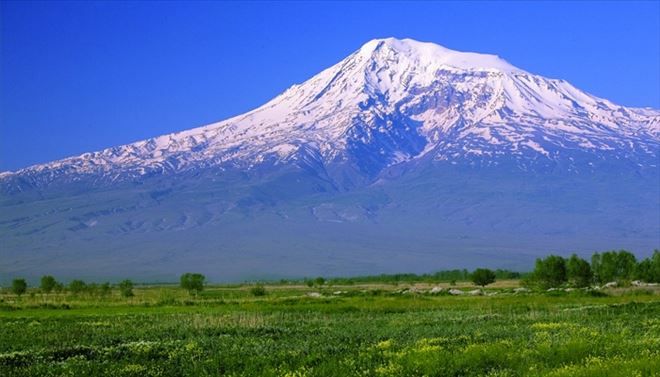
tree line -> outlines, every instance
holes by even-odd
[[[636,280],[648,283],[660,283],[660,250],[655,250],[652,256],[639,261],[631,252],[624,250],[593,253],[591,263],[575,254],[568,258],[552,255],[536,260],[534,271],[524,279],[527,285],[534,285],[543,288],[559,287],[565,285],[569,285],[573,287],[588,287],[594,284],[600,285],[612,282],[625,283]]]
[[[134,297],[134,291],[133,293],[134,284],[131,280],[126,279],[113,286],[108,282],[100,284],[94,283],[87,283],[79,279],[72,280],[66,285],[57,281],[52,275],[44,275],[40,280],[39,289],[41,293],[46,294],[57,293],[55,294],[69,293],[73,295],[86,295],[96,297],[105,297],[111,294],[114,289],[118,289],[121,297]],[[197,273],[186,273],[180,276],[180,287],[186,290],[192,295],[196,295],[203,290],[206,279],[204,275]],[[21,296],[27,292],[28,284],[26,280],[22,278],[17,278],[12,281],[11,291],[16,295]]]
[[[373,275],[350,277],[339,277],[328,279],[328,284],[339,285],[349,285],[359,283],[406,283],[421,282],[434,283],[464,281],[471,280],[475,271],[471,272],[466,269],[455,269],[451,270],[443,270],[431,273],[421,274],[408,273],[388,274]],[[494,274],[496,279],[504,280],[505,279],[518,279],[525,275],[519,272],[502,269],[495,270],[489,270]],[[311,280],[305,280],[308,285],[316,283],[318,279]]]
[[[566,285],[574,287],[586,287],[596,284],[605,284],[611,282],[627,282],[637,280],[648,283],[660,283],[660,250],[655,250],[652,256],[639,261],[631,252],[623,250],[592,254],[591,263],[575,254],[567,258],[555,255],[536,259],[534,270],[530,273],[521,273],[502,269],[492,270],[484,268],[478,268],[471,273],[464,269],[440,271],[430,274],[386,274],[348,278],[334,278],[327,280],[321,277],[303,280],[308,286],[341,285],[376,282],[382,283],[425,282],[451,282],[471,280],[476,285],[485,286],[494,282],[498,279],[513,279],[522,278],[523,284],[543,288],[559,287]],[[48,274],[40,279],[40,291],[44,294],[69,292],[74,295],[84,294],[102,297],[110,295],[113,289],[118,289],[122,297],[133,297],[133,281],[126,279],[115,285],[106,282],[102,284],[88,283],[78,279],[72,281],[66,286]],[[183,273],[180,278],[180,287],[188,291],[190,295],[198,295],[204,288],[206,277],[199,273]],[[25,279],[13,279],[11,291],[20,296],[27,291],[28,285]],[[255,294],[263,295],[263,286],[258,286]]]
[[[105,297],[111,294],[114,289],[118,289],[121,297],[130,297],[134,296],[133,290],[134,286],[133,282],[127,279],[122,281],[115,285],[112,285],[108,282],[100,284],[94,283],[87,283],[79,279],[72,280],[66,285],[58,281],[51,275],[41,276],[39,288],[40,292],[46,294],[57,293],[55,294],[69,293],[73,295],[87,295],[97,297]],[[16,295],[21,296],[27,292],[28,284],[26,280],[22,278],[12,280],[11,291]]]

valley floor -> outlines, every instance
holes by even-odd
[[[431,294],[427,285],[408,291],[409,285],[389,285],[313,287],[285,285],[266,286],[266,296],[254,296],[249,286],[209,287],[196,298],[175,287],[159,286],[137,288],[135,297],[127,299],[115,295],[104,299],[40,294],[18,298],[8,294],[0,295],[0,375],[5,376],[208,376],[592,376],[660,376],[660,291],[648,289],[617,289],[600,292],[571,291],[513,293],[517,282],[499,282],[482,296]],[[466,283],[456,288],[472,290]]]

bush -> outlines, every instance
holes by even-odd
[[[118,286],[121,296],[126,297],[130,297],[134,296],[133,289],[133,282],[130,280],[126,279],[126,280],[121,281]]]
[[[494,282],[495,282],[496,276],[492,270],[483,268],[477,268],[472,274],[472,280],[474,284],[479,285],[483,287]]]
[[[180,276],[180,284],[181,288],[186,289],[192,296],[192,294],[196,295],[204,289],[205,276],[201,274],[197,273],[186,273]]]
[[[26,292],[27,290],[27,283],[25,279],[14,279],[12,282],[12,292],[17,295],[20,296]]]
[[[69,291],[75,295],[78,294],[82,293],[87,287],[86,283],[84,281],[80,280],[72,280],[69,285]]]
[[[102,297],[104,297],[110,294],[112,289],[110,283],[107,282],[102,284],[99,287],[99,295]]]
[[[259,284],[258,284],[250,289],[250,293],[254,296],[265,296],[267,293],[267,291],[263,285]]]

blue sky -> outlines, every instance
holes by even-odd
[[[293,2],[206,3],[104,2],[2,2],[0,6],[0,171],[14,169],[214,122],[255,108],[293,84],[301,82],[347,56],[370,39],[390,36],[435,42],[451,49],[497,54],[522,69],[545,76],[566,79],[583,90],[623,105],[660,108],[660,2],[475,2],[403,3]]]

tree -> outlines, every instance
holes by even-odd
[[[126,280],[121,281],[118,285],[119,290],[122,297],[130,297],[134,296],[133,289],[133,282],[130,280],[126,279]]]
[[[567,281],[566,272],[566,264],[565,259],[559,256],[551,255],[543,259],[536,259],[535,269],[533,273],[534,281],[543,288],[558,287]]]
[[[12,292],[17,295],[20,296],[26,292],[27,288],[27,284],[26,280],[21,278],[22,279],[14,279],[12,282]]]
[[[656,283],[660,282],[660,251],[655,249],[653,256],[645,259],[638,263],[636,267],[634,275],[635,279],[636,279],[651,283]]]
[[[578,287],[586,287],[590,286],[593,276],[589,263],[585,260],[579,257],[574,253],[566,262],[566,267],[567,279],[573,286]]]
[[[317,277],[314,281],[314,282],[317,286],[321,286],[324,285],[325,281],[326,280],[322,277]]]
[[[471,277],[474,284],[484,287],[489,284],[495,282],[496,276],[495,272],[489,269],[482,268],[478,268],[472,273]]]
[[[616,270],[618,279],[630,280],[633,278],[635,270],[637,264],[636,257],[632,253],[625,250],[620,250],[617,254],[616,258],[617,266]]]
[[[650,277],[649,282],[651,282],[660,283],[660,250],[655,249],[654,252],[653,256],[651,258],[651,271],[649,277]]]
[[[186,273],[181,275],[180,282],[180,286],[185,289],[191,294],[197,294],[204,289],[205,277],[204,275],[197,273]]]
[[[46,275],[41,278],[40,284],[40,288],[43,292],[47,294],[51,293],[56,286],[57,282],[54,277],[49,275]]]
[[[76,295],[83,292],[87,287],[85,282],[81,280],[72,280],[69,284],[69,291],[75,295]]]
[[[621,250],[619,251],[608,251],[601,254],[595,253],[592,257],[592,262],[591,267],[597,281],[602,284],[612,281],[623,280],[629,280],[633,277],[637,267],[636,259],[633,254],[625,250]]]

